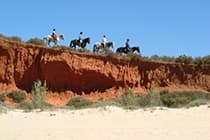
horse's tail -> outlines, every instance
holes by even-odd
[[[90,37],[86,38],[88,39],[88,44],[90,44]]]
[[[120,48],[117,48],[116,53],[120,53]]]
[[[94,44],[93,49],[93,53],[97,52],[96,51],[96,44]]]
[[[69,47],[72,47],[73,41],[70,41]]]
[[[112,42],[112,48],[114,48],[115,44],[116,43]]]

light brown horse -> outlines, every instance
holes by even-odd
[[[59,40],[64,40],[64,35],[62,34],[58,36],[56,37],[58,38],[54,38],[50,35],[47,36],[43,38],[44,42],[46,42],[47,45],[50,46],[50,43],[53,42],[55,47],[56,46],[57,46]]]
[[[105,51],[105,49],[109,49],[111,46],[113,49],[114,45],[114,42],[107,42],[104,48],[104,45],[102,43],[98,42],[96,42],[93,47],[93,52],[95,53],[99,53],[100,50]]]

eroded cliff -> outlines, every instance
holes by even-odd
[[[210,91],[210,66],[201,67],[194,65],[174,64],[159,62],[155,62],[143,60],[139,61],[134,61],[108,56],[97,55],[90,53],[82,53],[66,50],[61,50],[54,48],[48,48],[43,46],[39,46],[16,42],[13,42],[0,38],[0,93],[14,89],[20,89],[30,91],[34,81],[39,79],[42,81],[46,81],[48,89],[55,92],[71,91],[75,93],[85,93],[87,94],[94,91],[103,92],[114,87],[136,87],[146,89],[153,87],[157,87],[184,86],[190,88],[196,88],[208,91]]]

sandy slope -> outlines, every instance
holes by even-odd
[[[91,140],[141,140],[139,139],[148,140],[197,140],[210,140],[210,108],[207,106],[198,107],[187,109],[160,109],[153,111],[149,110],[145,111],[141,109],[134,111],[128,111],[115,107],[109,107],[93,109],[87,109],[76,111],[63,110],[40,112],[35,112],[25,113],[21,111],[11,111],[6,114],[0,114],[0,140],[76,140],[80,139]]]

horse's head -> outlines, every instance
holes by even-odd
[[[60,37],[59,38],[63,40],[64,40],[64,35],[62,34],[58,36]]]
[[[138,47],[136,47],[137,52],[140,53],[140,48]]]
[[[136,51],[139,53],[140,53],[140,48],[138,46],[136,47],[131,48],[133,52]]]
[[[90,44],[90,38],[88,36],[87,41],[87,43]]]
[[[111,47],[114,48],[114,42],[111,42]]]

